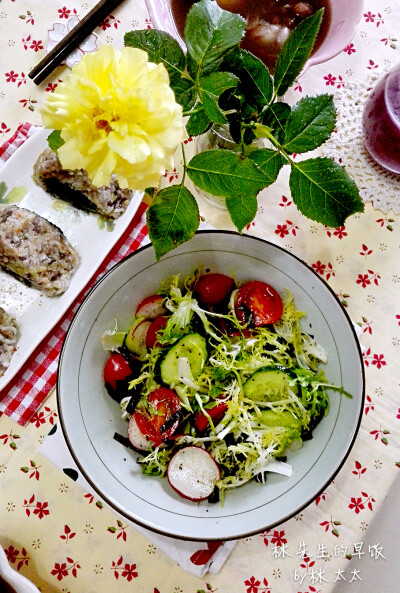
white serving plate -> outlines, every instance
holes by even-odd
[[[15,318],[19,331],[17,350],[14,354],[9,367],[0,379],[0,391],[8,384],[36,348],[57,323],[87,284],[112,248],[126,230],[140,204],[143,194],[138,192],[134,196],[126,212],[114,222],[112,231],[100,223],[101,219],[98,215],[80,211],[67,203],[54,198],[34,183],[32,177],[33,167],[39,155],[47,146],[47,140],[50,130],[40,129],[17,150],[0,170],[0,182],[6,183],[8,191],[19,187],[24,195],[21,201],[15,202],[20,206],[34,211],[59,227],[79,254],[81,261],[68,289],[63,295],[49,298],[36,289],[29,287],[6,272],[0,269],[0,305]]]
[[[363,409],[364,393],[364,373],[360,347],[351,322],[338,300],[326,283],[307,265],[280,247],[256,238],[224,231],[200,231],[190,240],[156,263],[153,247],[145,247],[115,266],[90,292],[71,323],[60,358],[58,380],[58,399],[60,418],[68,446],[84,476],[103,499],[119,513],[149,529],[182,539],[216,540],[237,538],[260,532],[284,521],[297,513],[310,502],[330,483],[349,453],[357,433]],[[194,503],[179,497],[170,487],[167,480],[142,475],[141,468],[135,461],[137,455],[114,440],[114,432],[126,434],[127,424],[120,419],[120,407],[108,396],[103,383],[103,369],[107,356],[100,342],[103,332],[113,327],[116,318],[120,328],[129,326],[136,306],[141,299],[158,289],[160,282],[179,272],[183,277],[197,266],[229,274],[233,272],[238,281],[254,279],[265,280],[279,290],[289,289],[294,296],[297,308],[306,312],[305,329],[314,335],[328,352],[329,360],[324,369],[329,380],[342,386],[353,395],[352,399],[334,393],[330,393],[330,412],[314,431],[314,438],[287,458],[293,469],[292,477],[271,474],[265,485],[252,482],[231,492],[226,496],[224,504]]]

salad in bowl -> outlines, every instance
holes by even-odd
[[[151,246],[143,247],[111,268],[89,292],[73,318],[60,353],[57,389],[59,417],[68,447],[82,475],[102,501],[127,520],[170,537],[202,541],[235,539],[264,531],[292,517],[325,490],[349,455],[362,418],[364,397],[364,372],[361,352],[355,330],[344,308],[326,282],[312,269],[294,255],[272,243],[233,231],[201,231],[158,261]]]
[[[291,476],[291,467],[283,458],[293,449],[301,447],[303,441],[312,438],[312,431],[329,411],[329,401],[326,388],[348,395],[341,387],[329,384],[320,365],[327,362],[327,354],[314,338],[302,330],[299,320],[306,314],[296,309],[293,297],[287,290],[282,296],[268,283],[255,279],[238,284],[232,276],[217,272],[205,273],[197,269],[184,279],[176,275],[162,283],[157,293],[146,296],[138,305],[130,327],[121,332],[117,323],[102,336],[103,347],[111,353],[104,367],[105,385],[111,397],[120,403],[123,418],[128,421],[127,436],[115,433],[116,440],[131,447],[141,455],[138,461],[145,475],[167,476],[170,486],[182,497],[196,502],[207,499],[210,503],[223,499],[226,492],[253,479],[264,482],[270,471]]]

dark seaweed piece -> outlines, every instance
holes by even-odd
[[[116,432],[115,432],[113,436],[114,440],[115,440],[126,447],[136,451],[136,450],[132,445],[128,438]]]
[[[251,310],[243,303],[237,307],[237,310],[242,313],[243,313],[244,318],[244,322],[248,328],[255,328],[254,316]]]
[[[140,375],[143,364],[143,361],[139,360],[136,356],[134,356],[130,350],[124,344],[118,348],[118,352],[124,356],[129,363],[131,368],[133,372],[136,376],[137,377]]]
[[[244,433],[241,433],[236,439],[232,432],[229,432],[224,438],[225,443],[229,446],[232,445],[238,444],[244,442],[247,437]]]
[[[107,383],[104,384],[108,393],[113,400],[119,403],[126,397],[130,397],[136,400],[135,406],[141,395],[138,388],[139,387],[129,388],[129,385],[132,380],[136,378],[136,374],[132,374],[124,379],[115,381],[116,385],[116,389],[114,389]],[[131,413],[135,410],[133,409],[130,413]]]
[[[312,432],[316,427],[325,415],[325,411],[322,407],[321,409],[317,415],[311,419],[310,423],[308,428],[303,430],[301,436],[302,440],[305,441],[311,440],[313,437]]]
[[[161,365],[168,351],[168,349],[166,349],[165,353],[161,353],[158,357],[155,363],[153,371],[155,383],[169,387],[168,386],[164,381],[163,381],[161,373]]]
[[[133,446],[129,439],[127,437],[115,432],[113,436],[114,440],[115,440],[126,447],[126,448],[130,449],[136,453],[138,453],[141,455],[143,455],[147,453],[147,451],[144,451],[137,448]]]
[[[40,180],[45,186],[47,191],[54,196],[65,200],[72,204],[75,207],[97,213],[98,211],[92,201],[89,200],[82,192],[72,188],[68,185],[54,178],[49,178]]]
[[[183,417],[183,412],[182,408],[180,408],[174,412],[163,424],[160,428],[160,432],[161,434],[170,428],[174,425],[176,421],[181,422]]]
[[[198,315],[194,314],[191,320],[191,325],[192,331],[193,333],[197,333],[204,337],[206,336],[206,331],[204,327],[204,325],[201,319]]]
[[[130,375],[121,380],[116,380],[116,389],[114,390],[109,384],[105,383],[105,386],[110,397],[119,403],[126,397],[133,397],[136,399],[135,408],[137,402],[140,397],[139,388],[137,387],[129,388],[130,382],[138,377],[141,372],[143,363],[132,355],[126,347],[122,346],[118,351],[127,361],[132,371]],[[133,413],[134,407],[131,413]]]
[[[220,492],[218,487],[214,487],[212,494],[210,494],[207,500],[210,503],[214,504],[219,502],[220,498]]]
[[[114,383],[116,383],[116,389],[114,389],[109,383],[105,383],[106,389],[110,397],[115,401],[119,403],[121,402],[123,398],[127,397],[131,393],[128,393],[129,383],[125,380],[118,380]]]
[[[132,415],[135,411],[136,407],[138,403],[141,398],[141,394],[138,388],[134,388],[128,391],[131,398],[128,403],[125,410],[127,414]]]
[[[234,322],[229,319],[226,319],[222,318],[224,319],[219,319],[217,324],[218,328],[223,334],[230,335],[234,334],[239,331],[237,327],[234,323]]]

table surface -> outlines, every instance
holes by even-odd
[[[53,392],[24,428],[5,415],[0,418],[0,543],[8,552],[12,566],[33,580],[42,592],[84,593],[105,593],[111,590],[170,593],[218,592],[279,593],[328,593],[339,584],[348,591],[370,588],[364,562],[374,561],[380,573],[391,555],[390,542],[383,546],[369,528],[396,479],[400,465],[400,454],[397,436],[400,421],[398,356],[400,349],[400,314],[399,215],[381,212],[368,203],[363,214],[355,215],[341,229],[328,229],[302,217],[292,203],[285,174],[260,196],[258,214],[246,232],[286,247],[314,268],[333,288],[354,322],[360,326],[366,376],[366,402],[361,426],[353,450],[332,484],[299,515],[271,530],[238,542],[219,574],[197,577],[187,572],[132,527],[124,524],[107,508],[91,497],[40,453],[37,448],[57,422],[57,403]],[[38,2],[3,0],[0,5],[0,34],[3,50],[0,55],[0,143],[9,139],[21,123],[41,124],[38,108],[66,75],[67,67],[60,67],[47,81],[37,88],[26,75],[44,55],[50,31],[66,32],[72,17],[85,15],[95,2]],[[371,72],[387,69],[399,61],[398,34],[400,22],[397,0],[365,0],[363,15],[352,43],[332,61],[310,69],[288,94],[294,102],[303,95],[337,91],[350,82],[367,80]],[[90,51],[98,43],[112,43],[121,48],[124,33],[134,28],[152,27],[143,0],[126,2],[103,22],[85,47]],[[200,203],[203,218],[217,228],[233,228],[225,213]],[[167,183],[174,179],[174,170],[164,177]]]

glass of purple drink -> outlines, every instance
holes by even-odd
[[[364,109],[362,122],[365,146],[373,159],[379,164],[389,171],[400,174],[400,64],[394,68],[379,81],[370,96]]]

